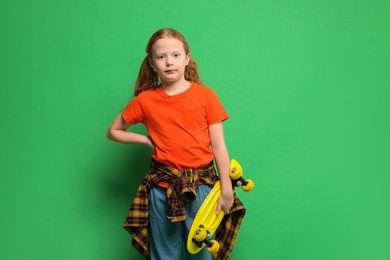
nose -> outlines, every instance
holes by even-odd
[[[168,66],[172,65],[171,59],[168,55],[166,58],[166,65]]]

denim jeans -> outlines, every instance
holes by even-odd
[[[172,223],[167,217],[168,209],[167,205],[166,190],[164,188],[157,186],[151,189],[149,195],[149,213],[150,235],[150,242],[151,260],[181,260],[183,246],[187,260],[208,260],[213,259],[211,255],[204,247],[198,254],[190,254],[187,250],[187,237],[193,221],[198,210],[204,200],[211,189],[211,187],[204,185],[199,185],[197,192],[197,196],[195,200],[191,202],[184,202],[186,213],[186,220]]]

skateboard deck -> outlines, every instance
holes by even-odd
[[[217,216],[216,212],[218,204],[219,195],[221,194],[221,184],[219,180],[217,180],[213,188],[207,196],[200,207],[190,229],[187,241],[187,249],[192,254],[197,254],[206,244],[208,252],[213,253],[219,251],[219,243],[215,240],[211,239],[217,229],[225,214],[225,213],[222,209]],[[237,161],[233,159],[230,164],[230,176],[232,180],[233,190],[235,191],[236,187],[242,186],[244,191],[249,191],[253,189],[254,183],[250,180],[245,180],[242,176],[243,171],[241,166]]]

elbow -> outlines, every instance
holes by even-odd
[[[113,140],[113,136],[112,131],[111,129],[108,129],[107,133],[106,131],[106,136],[109,140]]]

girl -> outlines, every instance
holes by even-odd
[[[235,200],[229,175],[229,158],[224,139],[222,122],[229,117],[213,90],[201,85],[196,64],[191,57],[188,44],[182,34],[173,29],[165,28],[154,33],[147,44],[146,50],[147,54],[141,66],[135,88],[135,97],[114,120],[107,133],[109,139],[122,143],[147,145],[153,150],[149,172],[139,188],[130,210],[124,226],[133,237],[133,246],[147,258],[156,259],[180,259],[183,245],[186,241],[189,229],[200,205],[217,179],[212,161],[215,159],[222,186],[222,192],[218,200],[217,214],[222,210],[229,214]],[[149,136],[142,135],[127,130],[130,126],[142,122],[147,128]],[[195,255],[187,254],[187,259],[210,259],[211,255],[205,249]]]

